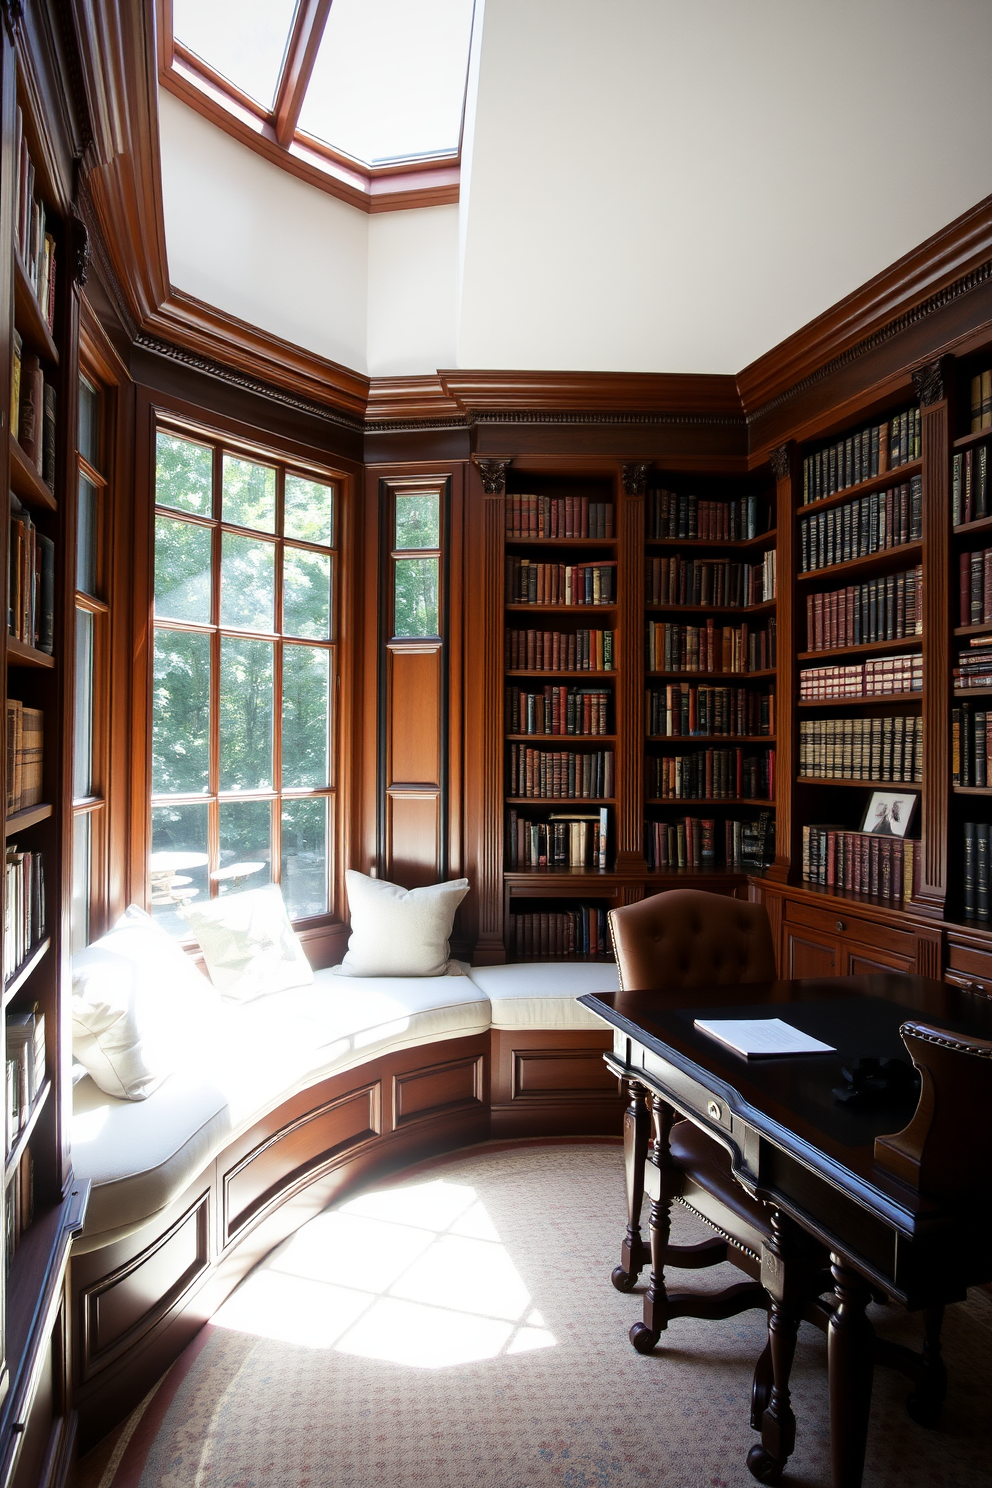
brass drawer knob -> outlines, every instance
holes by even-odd
[[[841,920],[837,920],[835,927],[837,932],[842,932],[846,929],[845,923]]]

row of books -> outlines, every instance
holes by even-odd
[[[807,778],[868,780],[882,782],[923,783],[923,730],[921,717],[886,716],[867,718],[837,718],[800,721],[799,775]]]
[[[970,431],[975,434],[985,428],[992,428],[992,369],[988,369],[970,379]]]
[[[975,710],[972,704],[965,703],[952,709],[952,785],[969,787],[987,787],[990,782],[989,762],[992,757],[992,710],[984,709]]]
[[[665,490],[649,491],[647,507],[646,532],[647,540],[666,540],[677,539],[721,542],[749,540],[766,531],[765,503],[755,495],[726,499],[711,499]]]
[[[992,512],[992,493],[989,488],[989,468],[988,447],[983,443],[973,450],[960,452],[954,456],[952,468],[952,524],[956,526],[986,517]]]
[[[6,1154],[10,1153],[19,1134],[26,1126],[35,1102],[43,1087],[46,1075],[45,1022],[44,1014],[36,1003],[31,1010],[6,1014]]]
[[[992,687],[992,637],[973,638],[970,645],[962,648],[958,656],[958,664],[953,668],[954,688],[959,689]]]
[[[56,390],[54,384],[45,378],[39,359],[36,355],[23,352],[21,335],[15,331],[13,335],[13,355],[11,397],[11,432],[25,455],[34,465],[47,487],[54,492],[56,455]]]
[[[807,650],[821,651],[902,638],[923,633],[923,572],[920,564],[914,569],[832,591],[807,595]]]
[[[860,663],[804,668],[800,670],[800,700],[806,702],[837,698],[861,698],[923,691],[923,656],[916,652],[870,659]]]
[[[49,329],[53,329],[55,316],[56,250],[53,236],[47,229],[45,204],[35,195],[35,169],[30,157],[24,132],[22,109],[17,106],[13,157],[17,163],[17,193],[15,205],[15,231],[18,250],[32,288],[36,296]]]
[[[5,1271],[8,1278],[14,1253],[21,1238],[34,1220],[34,1162],[29,1146],[24,1152],[7,1187],[5,1197]]]
[[[585,689],[548,685],[539,692],[530,692],[515,686],[506,687],[504,724],[508,732],[514,734],[552,734],[586,736],[604,735],[610,732],[608,718],[610,694],[606,689]]]
[[[963,626],[982,624],[992,621],[992,547],[959,554],[959,624]]]
[[[539,956],[612,956],[606,910],[598,906],[587,904],[564,910],[510,913],[510,953],[521,958],[533,958]]]
[[[7,698],[6,777],[6,808],[9,814],[39,803],[42,799],[43,736],[43,711],[27,707],[19,700]]]
[[[511,744],[509,750],[509,772],[506,793],[513,797],[531,799],[594,799],[613,798],[615,781],[613,750],[602,750],[586,753],[544,750],[521,744]]]
[[[776,598],[776,552],[772,548],[758,562],[751,564],[722,559],[685,559],[677,555],[669,557],[649,557],[646,566],[646,603],[661,605],[706,605],[743,607],[762,603]]]
[[[803,463],[803,505],[835,494],[921,457],[921,419],[919,407],[912,407],[879,424],[866,427],[806,457]]]
[[[663,755],[648,758],[646,787],[649,797],[661,800],[707,800],[774,799],[775,783],[775,749],[771,748],[747,754],[742,746],[700,749],[685,755]]]
[[[645,849],[648,866],[653,869],[671,870],[725,867],[733,871],[760,872],[767,866],[774,854],[774,828],[771,813],[763,810],[755,820],[726,819],[718,828],[715,819],[690,817],[669,821],[647,821],[645,828]],[[718,853],[718,843],[722,852],[722,860]]]
[[[774,668],[776,660],[776,625],[773,617],[758,625],[746,623],[736,626],[719,626],[710,618],[700,627],[669,622],[649,622],[647,629],[647,668],[653,672],[693,672],[740,673]]]
[[[570,538],[593,538],[612,539],[614,535],[614,505],[610,502],[595,501],[583,496],[556,498],[546,496],[521,494],[505,497],[506,536],[511,539]]]
[[[504,658],[506,670],[549,671],[611,671],[614,667],[614,630],[595,630],[581,629],[569,632],[508,629],[505,634]]]
[[[55,593],[54,546],[53,541],[38,529],[12,492],[10,496],[9,549],[9,631],[14,637],[51,655],[54,648],[54,597]]]
[[[963,908],[965,917],[988,923],[990,919],[990,837],[992,830],[987,823],[965,822],[963,826]]]
[[[801,572],[810,572],[922,539],[923,527],[922,500],[922,475],[915,475],[910,482],[881,492],[875,492],[803,519],[800,524],[801,550]]]
[[[3,978],[6,983],[46,933],[44,854],[37,852],[19,850],[14,844],[7,847],[5,871],[3,961]]]
[[[726,687],[703,684],[671,683],[664,686],[648,689],[646,704],[648,734],[657,737],[711,737],[723,735],[775,735],[774,695],[771,691],[750,687]]]
[[[803,881],[899,901],[908,901],[919,888],[921,859],[920,841],[857,831],[834,825],[807,825],[802,828]]]
[[[539,867],[590,868],[606,869],[608,862],[609,839],[608,808],[604,807],[597,812],[581,814],[550,813],[546,820],[533,820],[522,817],[513,807],[508,812],[506,853],[508,866],[512,871]]]
[[[572,565],[538,562],[527,558],[507,557],[505,595],[506,603],[570,605],[610,604],[616,597],[616,561]]]

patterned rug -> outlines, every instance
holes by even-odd
[[[678,1319],[651,1358],[636,1355],[625,1337],[641,1306],[639,1294],[620,1295],[609,1282],[624,1224],[622,1150],[615,1144],[578,1142],[470,1149],[328,1210],[278,1248],[251,1274],[130,1420],[104,1476],[102,1488],[603,1488],[726,1488],[753,1483],[744,1462],[755,1436],[748,1424],[750,1376],[763,1341],[763,1313],[715,1323]],[[904,1411],[908,1382],[883,1370],[876,1374],[865,1488],[970,1488],[992,1481],[992,1303],[980,1292],[948,1312],[944,1338],[952,1388],[940,1430],[924,1431]],[[817,1488],[830,1484],[824,1338],[804,1324],[792,1380],[799,1437],[786,1482]],[[916,1343],[918,1323],[888,1309],[874,1309],[874,1324],[887,1335]],[[741,1274],[724,1267],[680,1277],[687,1286],[720,1287]],[[688,1244],[706,1233],[683,1213],[676,1216],[674,1239]]]

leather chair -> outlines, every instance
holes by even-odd
[[[629,1078],[625,1133],[629,1225],[612,1283],[621,1291],[630,1291],[650,1253],[651,1271],[642,1320],[630,1329],[631,1344],[641,1353],[652,1352],[669,1321],[680,1316],[723,1319],[758,1306],[769,1310],[768,1341],[755,1370],[750,1422],[763,1438],[748,1455],[748,1468],[763,1482],[777,1481],[795,1444],[795,1420],[790,1404],[789,1374],[802,1315],[821,1306],[815,1299],[830,1286],[828,1253],[775,1208],[752,1196],[734,1177],[727,1149],[693,1122],[681,1119],[659,1096],[651,1095],[650,1142],[644,1086]],[[609,921],[622,989],[687,988],[775,980],[776,970],[769,920],[763,906],[695,890],[671,890],[610,912]],[[666,1264],[695,1270],[729,1260],[752,1279],[715,1293],[668,1293],[665,1279]],[[670,1244],[671,1203],[681,1203],[716,1231],[715,1238],[690,1247]],[[652,1200],[649,1251],[640,1234],[640,1214],[646,1185]]]

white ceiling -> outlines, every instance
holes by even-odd
[[[992,191],[992,4],[987,0],[561,0],[485,0],[476,98],[469,97],[461,206],[369,217],[287,175],[223,135],[167,94],[161,98],[163,177],[170,270],[174,285],[356,370],[385,375],[448,367],[734,373]]]

